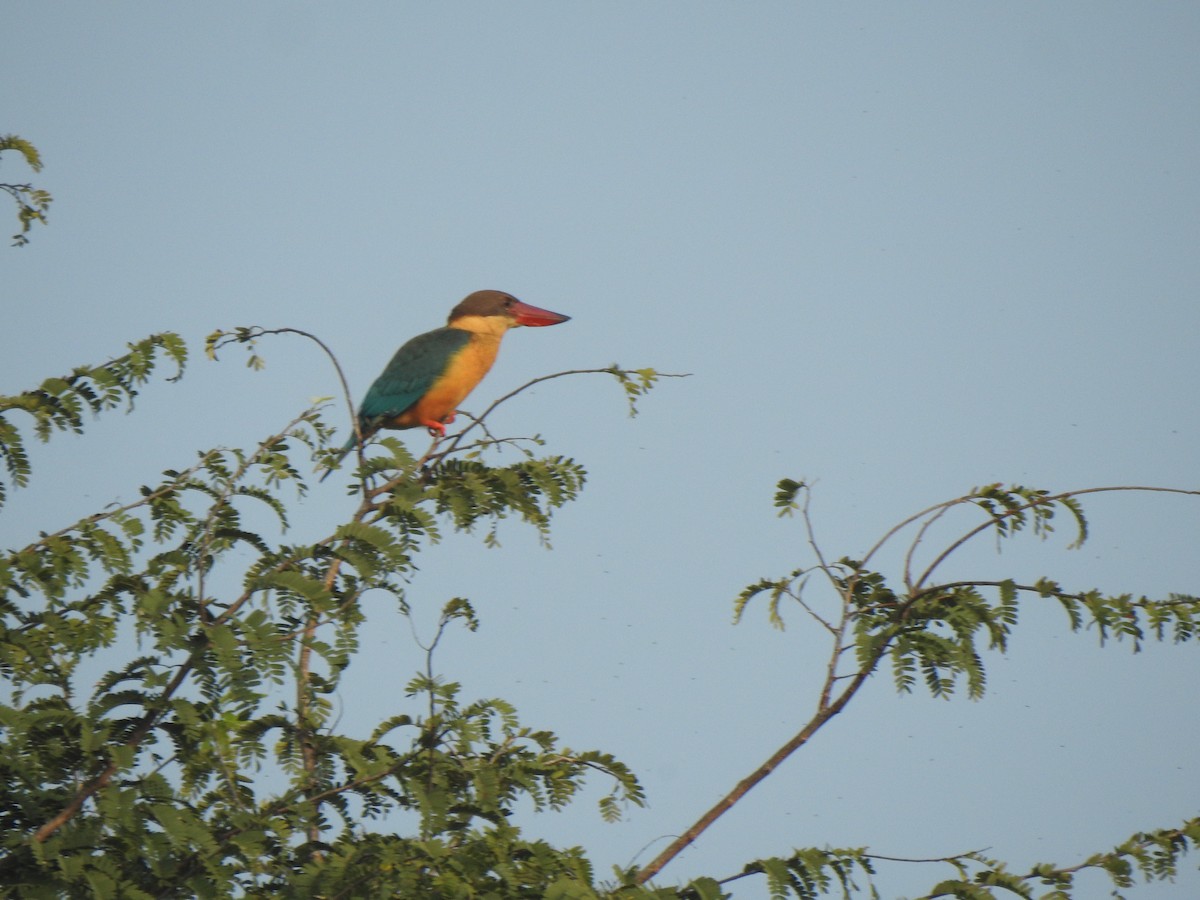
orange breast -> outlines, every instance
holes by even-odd
[[[398,427],[415,427],[431,421],[442,422],[456,412],[458,406],[480,382],[490,369],[496,358],[500,343],[500,335],[472,334],[471,341],[452,357],[446,370],[424,395],[411,407],[394,420]]]

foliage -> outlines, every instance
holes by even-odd
[[[47,441],[53,431],[83,432],[84,411],[96,414],[123,404],[131,410],[139,388],[147,382],[162,356],[170,358],[178,368],[171,381],[182,376],[187,356],[186,346],[177,335],[165,332],[128,345],[128,353],[100,365],[77,367],[70,375],[46,379],[39,387],[14,396],[0,396],[0,457],[14,486],[23,487],[28,483],[31,472],[26,445],[19,430],[6,414],[10,411],[23,411],[33,419],[34,432],[40,440]],[[6,485],[0,480],[0,507],[7,497]]]
[[[802,515],[816,563],[779,578],[764,578],[744,588],[734,604],[735,621],[742,619],[751,603],[765,597],[768,621],[783,630],[786,610],[798,611],[828,634],[831,649],[812,715],[789,740],[635,876],[640,883],[648,880],[848,705],[866,681],[887,663],[898,691],[906,694],[922,683],[932,696],[948,699],[964,684],[969,698],[979,700],[986,692],[985,650],[1004,651],[1018,623],[1022,598],[1051,598],[1061,603],[1073,631],[1093,628],[1102,644],[1111,639],[1128,640],[1136,652],[1148,639],[1188,642],[1197,637],[1200,597],[1174,593],[1159,599],[1108,594],[1096,589],[1072,593],[1047,577],[1026,585],[1015,580],[939,581],[937,576],[946,561],[970,541],[986,535],[1003,542],[1027,531],[1043,539],[1055,533],[1056,516],[1064,513],[1075,529],[1074,548],[1088,539],[1088,525],[1080,500],[1083,495],[1115,491],[1160,492],[1200,496],[1200,491],[1124,486],[1057,493],[1015,485],[990,484],[919,512],[891,528],[861,560],[844,557],[830,563],[817,541],[808,512],[809,488],[803,481],[782,479],[773,500],[780,516]],[[1173,878],[1179,858],[1194,846],[1200,833],[1200,818],[1171,829],[1135,835],[1117,849],[1069,867],[1041,865],[1024,874],[1011,873],[1002,863],[974,853],[923,861],[953,864],[959,877],[939,883],[928,896],[995,898],[994,887],[1022,897],[1033,897],[1033,884],[1053,885],[1057,899],[1068,897],[1076,871],[1103,869],[1117,888],[1130,886],[1135,869],[1148,881]],[[818,897],[838,888],[846,898],[860,891],[849,876],[857,867],[870,879],[869,861],[883,859],[865,852],[807,848],[789,857],[758,861],[750,870],[767,874],[772,896]],[[959,508],[982,512],[982,521],[964,530],[922,564],[919,551],[932,537],[934,526]],[[906,533],[914,535],[903,550],[901,572],[891,578],[871,565],[884,549]],[[822,601],[812,598],[812,578],[830,587]],[[867,896],[879,896],[868,879]]]
[[[13,236],[13,246],[22,246],[28,243],[27,235],[34,221],[47,224],[47,213],[52,200],[50,193],[26,183],[20,184],[0,183],[0,190],[9,194],[17,205],[17,216],[22,230]],[[34,144],[15,135],[0,135],[0,152],[7,150],[14,150],[22,156],[26,163],[35,173],[42,170],[42,161]]]
[[[586,479],[581,465],[560,456],[526,456],[508,465],[484,465],[474,444],[417,460],[394,438],[382,442],[386,454],[365,464],[354,515],[326,537],[308,542],[284,542],[293,497],[304,497],[310,458],[328,448],[331,431],[311,408],[249,450],[213,449],[141,489],[137,496],[0,556],[0,664],[7,683],[0,719],[5,739],[0,767],[11,798],[0,811],[4,887],[25,896],[168,896],[187,895],[384,896],[591,896],[591,870],[581,851],[524,839],[508,820],[516,808],[557,809],[571,801],[589,775],[607,777],[612,787],[599,806],[606,819],[643,800],[642,787],[622,763],[601,751],[568,749],[549,731],[527,727],[502,698],[463,699],[460,686],[435,674],[431,657],[369,736],[338,733],[331,698],[353,660],[364,618],[359,598],[387,594],[404,612],[416,554],[448,528],[494,532],[497,520],[512,515],[547,535],[552,511],[575,497]],[[177,335],[154,335],[115,359],[0,400],[0,447],[12,485],[25,486],[32,474],[26,445],[13,415],[24,412],[42,441],[61,430],[82,431],[85,416],[129,403],[164,359],[183,367],[187,352]],[[455,623],[479,626],[469,602],[448,602],[439,632]],[[133,659],[118,658],[133,636],[141,649]],[[395,822],[413,822],[410,834],[397,833]]]
[[[500,438],[488,431],[487,414],[519,389],[419,456],[390,436],[359,455],[348,490],[354,512],[328,534],[312,539],[291,538],[291,517],[309,489],[312,460],[329,466],[338,446],[320,408],[308,409],[249,449],[213,448],[137,490],[137,496],[0,555],[0,777],[8,787],[0,812],[0,889],[18,897],[341,897],[720,898],[741,878],[761,879],[773,897],[878,896],[879,868],[902,863],[861,849],[806,848],[749,862],[740,873],[672,887],[649,884],[678,853],[849,703],[866,679],[887,666],[899,690],[982,697],[986,689],[985,652],[1007,647],[1025,599],[1053,599],[1063,606],[1073,629],[1094,628],[1103,641],[1194,640],[1197,599],[1184,595],[1155,599],[1066,590],[1054,581],[938,581],[941,566],[961,546],[984,534],[1006,541],[1025,531],[1047,537],[1062,514],[1086,537],[1081,495],[990,485],[929,509],[892,528],[863,558],[827,562],[812,533],[803,481],[780,481],[774,502],[781,515],[800,515],[808,530],[816,564],[749,585],[736,602],[737,617],[761,601],[778,628],[796,611],[830,636],[831,654],[812,717],[797,735],[650,864],[599,882],[583,850],[525,838],[512,818],[518,810],[556,810],[577,799],[589,776],[606,780],[599,814],[611,822],[646,798],[627,766],[603,751],[568,748],[550,731],[525,725],[507,700],[471,697],[435,669],[437,647],[454,629],[482,627],[473,605],[463,597],[449,600],[412,676],[366,734],[340,731],[334,699],[366,624],[363,595],[408,613],[419,553],[449,530],[475,533],[494,546],[501,520],[523,521],[548,543],[553,513],[583,490],[587,471],[570,456],[543,453],[541,438]],[[163,333],[129,345],[126,354],[0,401],[0,447],[9,486],[25,487],[33,475],[21,420],[41,439],[84,428],[86,418],[125,405],[168,363],[180,378],[188,353],[178,336]],[[1144,834],[1073,866],[1040,865],[1020,874],[976,851],[929,861],[952,870],[928,895],[975,898],[1005,895],[1070,897],[1077,872],[1098,868],[1117,886],[1169,877],[1200,836],[1200,819],[1178,827]],[[918,549],[936,523],[958,508],[976,510],[982,519],[918,565]],[[598,373],[614,376],[633,405],[663,376],[653,370],[613,366],[550,376]],[[267,335],[305,332],[244,328],[211,336],[206,352],[244,344],[260,368],[257,342]],[[873,562],[902,533],[915,533],[899,574],[890,577]],[[828,586],[823,599],[813,597],[813,578]]]

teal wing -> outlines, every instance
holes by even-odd
[[[396,353],[383,372],[370,387],[358,411],[359,426],[365,439],[375,433],[382,422],[399,415],[419,400],[433,385],[446,369],[451,358],[469,342],[471,336],[463,330],[443,327],[416,337],[404,344]],[[340,462],[357,444],[357,437],[353,432],[337,457]],[[321,480],[330,473],[327,469]]]
[[[420,399],[446,370],[452,357],[468,344],[471,334],[460,329],[444,327],[416,337],[404,344],[396,353],[383,372],[370,387],[359,409],[360,425],[366,434],[377,429],[377,424],[402,413]]]
[[[450,359],[471,340],[468,332],[455,328],[440,328],[417,336],[397,350],[388,365],[367,391],[359,410],[359,427],[365,440],[378,431],[380,423],[402,413],[420,399],[446,369]],[[358,436],[352,432],[337,458],[338,462],[359,444]],[[320,480],[324,481],[332,469],[326,469]]]

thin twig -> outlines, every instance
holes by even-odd
[[[918,547],[929,529],[954,506],[965,501],[965,498],[961,498],[943,505],[929,516],[922,524],[910,545],[905,555],[903,569],[903,579],[907,590],[911,593],[913,589],[911,574],[911,567],[913,558]]]
[[[1121,492],[1159,492],[1185,495],[1200,496],[1200,490],[1192,490],[1151,486],[1108,486],[1067,491],[1056,494],[1040,497],[1012,509],[1006,509],[999,518],[1009,518],[1038,506],[1044,506],[1087,494]],[[909,590],[919,592],[926,581],[943,562],[963,545],[978,535],[996,526],[995,517],[963,534],[934,559]]]

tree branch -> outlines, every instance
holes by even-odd
[[[1200,496],[1200,490],[1194,490],[1149,486],[1110,486],[1073,490],[1038,498],[1010,510],[1006,510],[997,517],[992,518],[967,532],[951,544],[934,559],[911,587],[910,591],[919,593],[925,582],[946,559],[971,539],[995,527],[997,518],[1005,519],[1013,517],[1036,507],[1049,505],[1069,499],[1090,494],[1120,492],[1156,492],[1196,496]],[[975,498],[974,494],[949,502],[955,504],[969,501]],[[939,508],[934,506],[928,512]]]

